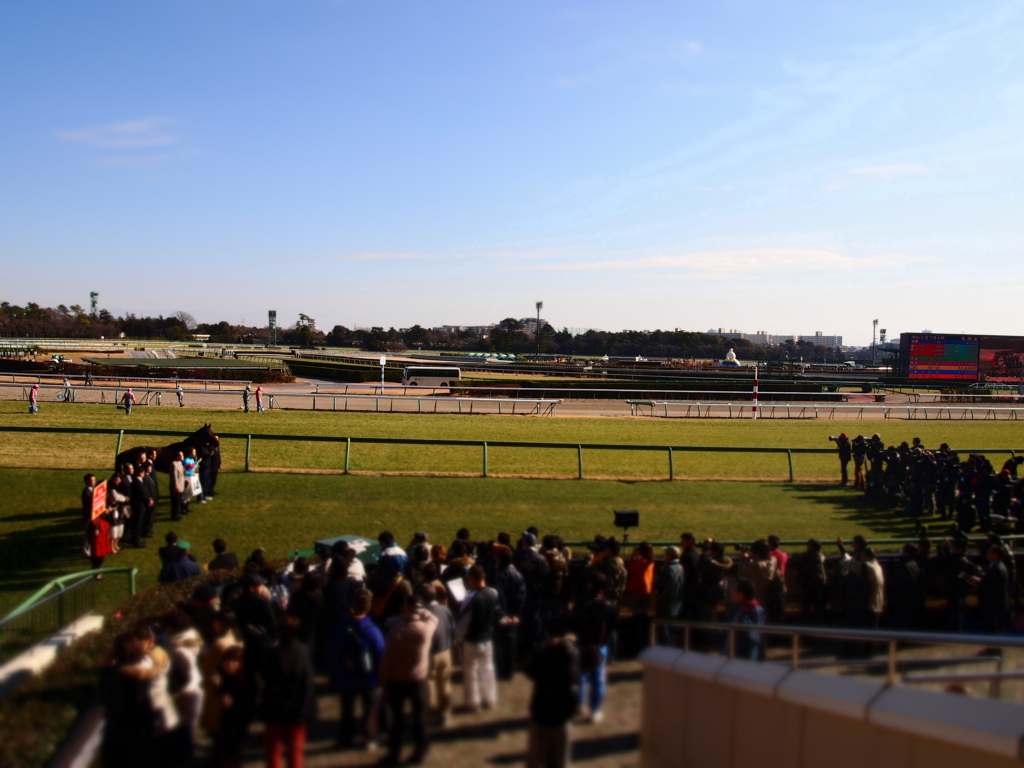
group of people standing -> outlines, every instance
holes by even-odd
[[[411,725],[414,749],[407,763],[420,764],[427,755],[429,727],[447,727],[452,716],[451,674],[461,664],[465,685],[463,713],[492,709],[499,705],[494,651],[503,629],[522,624],[523,577],[513,563],[513,549],[496,541],[466,549],[468,538],[456,540],[449,551],[418,534],[407,549],[398,547],[389,531],[380,534],[381,556],[368,573],[353,547],[341,540],[318,565],[298,557],[280,573],[268,565],[260,549],[252,554],[238,578],[220,587],[200,583],[190,599],[171,613],[118,636],[110,659],[104,765],[177,765],[193,758],[196,729],[201,726],[213,739],[215,765],[238,766],[249,725],[258,717],[263,721],[267,766],[280,766],[283,752],[292,768],[302,765],[308,723],[315,717],[315,670],[325,671],[341,702],[338,739],[344,747],[387,748],[380,765],[399,765],[406,725]],[[604,660],[600,656],[614,623],[614,606],[605,594],[607,580],[596,570],[588,575],[586,592],[557,612],[552,604],[527,655],[512,658],[535,683],[530,705],[528,765],[543,768],[567,765],[570,746],[568,724],[578,710],[586,680],[603,693]],[[547,559],[528,537],[516,550]],[[548,540],[555,562],[565,562],[557,540]],[[599,720],[600,699],[591,694],[592,717]]]
[[[134,461],[125,462],[105,483],[106,495],[102,508],[94,503],[97,481],[95,474],[86,474],[81,498],[85,535],[84,551],[94,570],[102,569],[105,557],[118,552],[125,544],[140,548],[145,546],[144,539],[153,538],[160,495],[155,466],[159,450],[151,448],[139,451]],[[170,463],[169,499],[171,520],[178,521],[190,512],[190,504],[203,504],[216,497],[216,487],[221,461],[219,444],[200,448],[186,446],[177,451]]]
[[[910,516],[937,515],[943,519],[953,519],[960,531],[967,533],[979,526],[983,531],[1013,528],[1024,519],[1024,478],[1019,477],[1019,468],[1024,462],[1024,456],[1011,456],[997,472],[990,460],[983,455],[973,454],[964,459],[945,442],[936,450],[928,450],[920,439],[886,446],[878,433],[868,438],[860,434],[852,439],[844,433],[829,438],[836,443],[841,470],[841,485],[849,483],[848,464],[854,463],[854,488],[863,491],[868,502],[894,505],[902,514]]]

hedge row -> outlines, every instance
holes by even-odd
[[[177,604],[189,598],[197,584],[205,582],[217,584],[236,578],[235,574],[216,573],[177,584],[152,587],[128,598],[107,618],[99,631],[84,636],[62,652],[50,667],[19,685],[0,705],[0,768],[44,767],[53,756],[99,691],[102,667],[117,634],[134,629],[142,621],[165,615]]]

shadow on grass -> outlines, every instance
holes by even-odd
[[[27,519],[39,521],[37,526],[0,536],[0,579],[5,580],[15,574],[24,578],[31,578],[31,572],[42,568],[51,569],[59,560],[73,557],[77,551],[80,556],[84,533],[81,509],[74,507],[58,511],[42,512]],[[19,515],[17,518],[6,518],[5,522],[27,518]]]
[[[917,521],[927,524],[940,522],[938,518],[914,518],[901,516],[895,506],[875,504],[866,500],[861,492],[831,484],[794,483],[783,486],[786,492],[794,495],[804,502],[826,505],[834,510],[838,519],[858,523],[878,535],[891,538],[910,537],[915,536],[915,525]]]

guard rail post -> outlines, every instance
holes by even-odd
[[[250,433],[246,438],[245,472],[250,472],[250,462],[251,452],[252,436]]]
[[[669,474],[669,480],[672,481],[674,480],[674,453],[672,447],[668,447]]]
[[[483,470],[483,474],[481,475],[485,478],[488,477],[488,445],[485,440],[482,444]]]
[[[344,474],[349,474],[350,459],[351,449],[351,438],[346,438],[345,462],[344,463]]]
[[[788,459],[789,471],[789,481],[793,483],[795,479],[794,475],[793,462],[792,452],[790,449],[786,449]]]
[[[584,475],[583,474],[583,450],[582,445],[577,445],[578,455],[578,479],[582,480]]]
[[[137,587],[137,580],[138,568],[133,568],[128,572],[129,587],[129,591],[130,595],[135,595]]]
[[[119,469],[117,466],[117,460],[121,452],[121,448],[124,434],[124,429],[119,430],[117,442],[115,452],[115,472]]]

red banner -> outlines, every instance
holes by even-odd
[[[102,481],[94,487],[92,499],[92,508],[91,519],[94,521],[106,511],[107,481]]]

